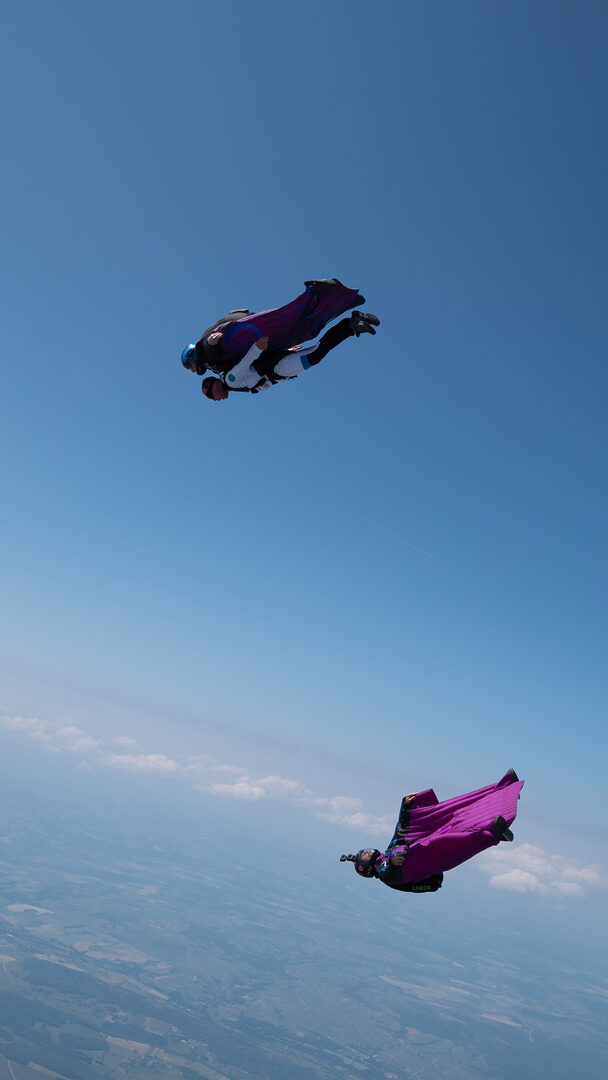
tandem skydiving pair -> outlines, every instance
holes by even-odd
[[[340,861],[351,861],[360,877],[377,878],[390,888],[406,892],[422,893],[435,892],[443,885],[443,874],[489,848],[514,839],[510,827],[517,815],[517,803],[523,784],[511,768],[498,782],[473,792],[440,802],[432,789],[405,796],[402,800],[398,822],[392,839],[384,852],[369,848],[360,850],[356,855],[342,855]]]
[[[305,281],[305,291],[289,304],[259,313],[251,313],[246,309],[233,310],[207,328],[197,343],[186,346],[181,357],[183,367],[203,377],[202,393],[213,401],[225,400],[231,392],[257,393],[276,384],[296,377],[305,370],[318,364],[329,352],[348,338],[366,333],[374,335],[380,322],[376,315],[356,310],[318,337],[327,325],[344,313],[365,303],[365,298],[356,290],[347,288],[334,278]],[[302,346],[319,338],[314,344]]]

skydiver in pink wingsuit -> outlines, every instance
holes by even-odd
[[[342,856],[340,861],[352,861],[359,876],[378,879],[391,888],[409,892],[432,892],[441,887],[444,873],[498,843],[514,840],[510,827],[515,819],[519,795],[523,784],[511,768],[498,783],[440,803],[432,788],[403,798],[395,832],[386,850],[362,849],[355,855]]]

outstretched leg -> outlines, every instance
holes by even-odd
[[[355,333],[350,317],[342,320],[323,334],[316,345],[300,350],[296,353],[290,355],[301,356],[305,368],[316,365],[332,350]]]
[[[350,319],[343,319],[335,326],[326,332],[315,345],[295,351],[268,349],[255,361],[255,366],[261,375],[266,375],[271,378],[276,377],[283,379],[293,378],[309,368],[317,364],[326,356],[329,351],[354,334]]]
[[[310,367],[318,364],[329,352],[350,337],[366,332],[375,333],[373,325],[379,325],[379,321],[376,316],[368,316],[362,317],[360,313],[355,313],[350,317],[342,320],[323,334],[316,345],[311,346],[283,355],[281,359],[276,359],[278,351],[264,357],[264,368],[266,372],[271,371],[276,375],[282,378],[294,377]],[[255,366],[259,368],[258,361]]]

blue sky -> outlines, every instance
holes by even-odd
[[[78,739],[100,740],[81,754],[91,767],[105,768],[113,738],[132,738],[138,753],[181,763],[202,753],[250,778],[292,778],[321,798],[359,799],[369,820],[391,816],[402,791],[432,785],[445,797],[492,781],[513,764],[528,781],[517,832],[522,841],[559,851],[566,831],[569,851],[593,859],[601,828],[605,706],[606,572],[605,460],[607,187],[605,47],[608,17],[604,4],[363,3],[273,3],[81,5],[8,4],[0,60],[0,79],[11,103],[1,184],[5,221],[3,356],[3,593],[4,715],[65,754]],[[305,278],[330,275],[361,289],[383,322],[377,337],[351,341],[295,383],[213,407],[178,361],[183,346],[232,305],[261,309],[293,299]]]

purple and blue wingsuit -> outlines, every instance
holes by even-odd
[[[317,338],[327,324],[350,309],[365,301],[356,289],[349,289],[334,278],[335,285],[312,283],[296,299],[284,306],[249,315],[235,321],[215,324],[213,328],[223,333],[222,342],[213,348],[219,352],[220,356],[213,366],[215,370],[227,370],[240,360],[259,338],[268,337],[270,350],[282,350]],[[208,335],[207,330],[201,341]]]

